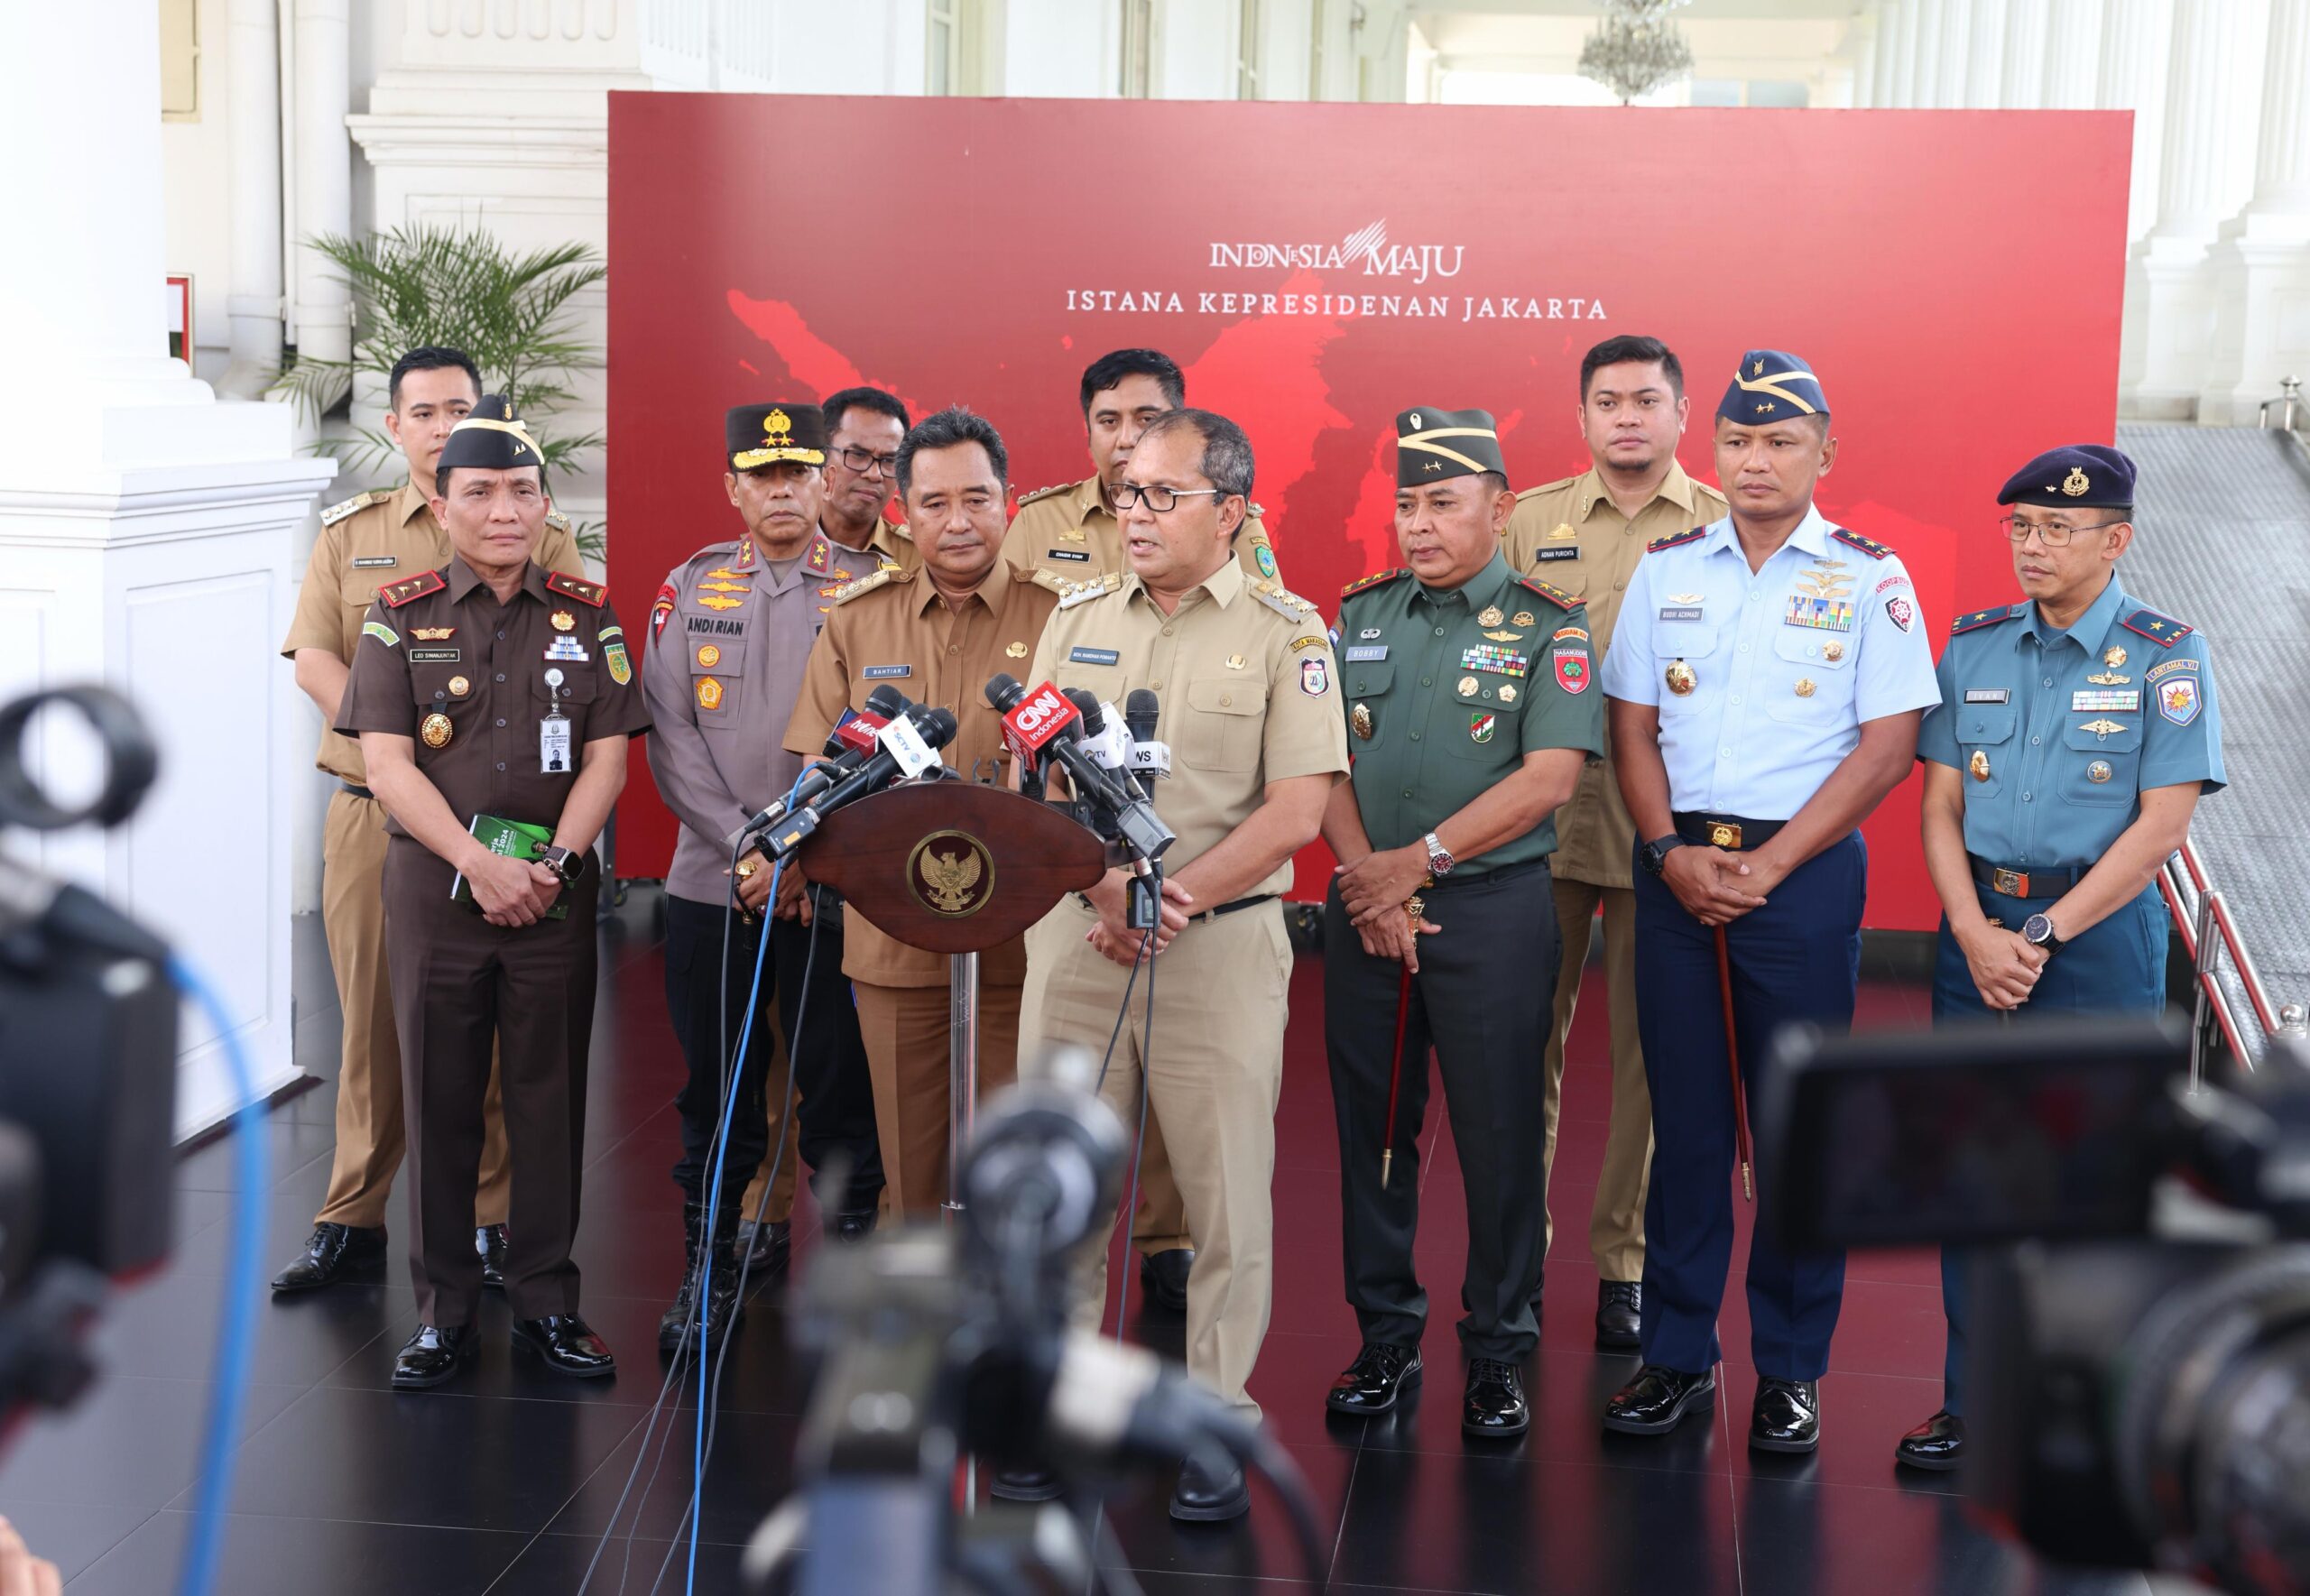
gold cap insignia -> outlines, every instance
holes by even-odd
[[[2061,484],[2061,490],[2065,495],[2073,497],[2081,496],[2089,491],[2090,481],[2081,467],[2074,467]]]
[[[782,409],[773,408],[764,419],[765,441],[772,447],[783,447],[793,446],[790,433],[791,419]]]

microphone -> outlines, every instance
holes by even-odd
[[[1130,770],[1141,779],[1143,787],[1158,777],[1168,778],[1172,768],[1169,746],[1156,740],[1155,734],[1160,717],[1160,706],[1156,694],[1146,688],[1135,688],[1126,696],[1124,716],[1130,744]]]
[[[801,809],[873,757],[878,748],[877,733],[891,721],[906,714],[913,705],[894,687],[884,682],[869,694],[864,712],[845,711],[826,741],[825,754],[830,763],[817,765],[804,774],[790,800],[783,794],[725,837],[725,848],[735,848],[742,839],[768,830],[791,811]]]
[[[1007,740],[1027,755],[1040,756],[1046,752],[1066,770],[1075,791],[1113,826],[1127,847],[1140,859],[1151,864],[1159,860],[1176,835],[1143,798],[1109,775],[1075,739],[1083,733],[1081,708],[1047,682],[1029,692],[1006,673],[999,673],[988,682],[984,695],[990,705],[1003,713]]]
[[[1084,749],[1102,769],[1113,772],[1125,772],[1129,763],[1127,737],[1111,705],[1102,705],[1086,689],[1067,689],[1063,695],[1079,714],[1082,733],[1080,741]]]
[[[929,752],[950,743],[957,730],[956,717],[948,710],[917,704],[879,733],[882,750],[823,790],[808,805],[797,804],[765,840],[772,859],[787,858],[832,812],[866,796],[902,774],[918,774],[937,763]]]

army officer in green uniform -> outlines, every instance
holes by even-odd
[[[1469,1241],[1458,1330],[1468,1361],[1462,1426],[1470,1436],[1516,1436],[1529,1426],[1520,1367],[1538,1339],[1531,1297],[1543,1261],[1544,1078],[1534,1063],[1545,1050],[1559,947],[1546,857],[1557,845],[1552,815],[1573,793],[1581,767],[1603,750],[1603,714],[1584,606],[1545,581],[1518,575],[1501,552],[1500,536],[1514,507],[1490,413],[1417,409],[1398,416],[1397,535],[1405,567],[1367,577],[1345,589],[1335,630],[1353,779],[1334,790],[1322,831],[1341,863],[1326,909],[1325,1020],[1341,1150],[1345,1290],[1364,1346],[1327,1398],[1335,1412],[1383,1413],[1418,1376],[1427,1299],[1412,1264],[1429,1047],[1437,1054],[1463,1177]]]

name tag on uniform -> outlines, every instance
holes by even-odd
[[[354,558],[350,562],[352,568],[389,568],[397,566],[397,557],[389,555]]]
[[[1090,558],[1086,550],[1074,549],[1054,549],[1046,550],[1046,557],[1054,559],[1076,562],[1087,562]]]
[[[408,650],[408,657],[411,663],[460,663],[462,657],[461,648],[412,648]]]
[[[1070,649],[1069,662],[1109,666],[1119,664],[1119,650],[1076,646]]]
[[[2080,689],[2073,692],[2072,711],[2076,712],[2115,710],[2120,711],[2139,711],[2140,700],[2139,689]],[[420,651],[412,650],[410,656],[415,660]]]
[[[862,672],[863,678],[870,680],[891,678],[901,678],[910,677],[911,672],[911,664],[887,664],[865,667]]]
[[[1372,662],[1385,660],[1389,651],[1389,646],[1384,644],[1375,645],[1350,646],[1345,651],[1345,660],[1349,662]]]
[[[2010,689],[2002,687],[1964,690],[1963,702],[1969,704],[2007,704],[2010,700]]]
[[[745,622],[703,615],[689,615],[685,618],[687,631],[691,633],[704,633],[732,635],[742,633],[745,628]]]
[[[1700,621],[1704,616],[1704,609],[1699,606],[1663,606],[1659,613],[1659,619],[1663,622]]]
[[[1555,548],[1544,548],[1536,551],[1533,558],[1538,562],[1548,562],[1565,560],[1577,560],[1580,557],[1580,549],[1575,546]]]

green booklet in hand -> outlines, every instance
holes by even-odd
[[[551,843],[553,834],[550,828],[485,815],[476,815],[470,823],[469,833],[494,853],[527,861],[538,860],[541,849]],[[462,871],[453,881],[452,899],[478,913],[483,912]],[[558,898],[543,917],[554,920],[566,920],[569,913],[566,896]]]

